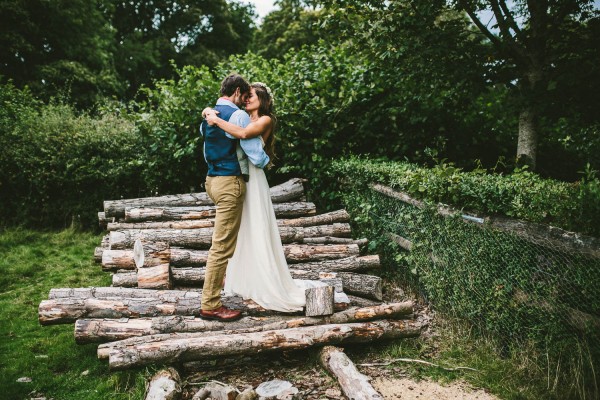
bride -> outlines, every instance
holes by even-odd
[[[251,299],[264,308],[284,312],[302,311],[305,301],[305,289],[297,285],[289,272],[283,249],[275,215],[270,196],[269,186],[263,170],[248,162],[250,178],[246,185],[246,191],[237,243],[234,254],[228,263],[225,284],[225,293],[239,295],[246,299]],[[215,125],[240,140],[259,136],[267,153],[273,161],[276,121],[273,109],[273,99],[271,91],[264,83],[252,83],[250,95],[246,103],[246,111],[250,115],[251,123],[244,129],[217,117],[217,112],[209,108],[202,111],[210,125]]]

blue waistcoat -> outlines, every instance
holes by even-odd
[[[237,176],[242,175],[236,152],[236,148],[239,140],[229,138],[222,129],[216,126],[210,126],[204,120],[202,123],[202,129],[204,133],[204,153],[205,159],[208,165],[208,176]],[[225,105],[217,105],[213,108],[219,112],[218,116],[228,122],[232,115],[238,109]]]

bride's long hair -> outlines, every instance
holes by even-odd
[[[254,83],[250,86],[254,88],[260,104],[258,111],[258,116],[269,116],[272,121],[272,130],[269,136],[265,142],[265,151],[270,159],[268,167],[271,167],[275,158],[276,158],[275,147],[276,138],[275,133],[277,125],[277,119],[274,110],[273,100],[265,85],[260,83]]]

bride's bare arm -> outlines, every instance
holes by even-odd
[[[271,118],[267,116],[263,116],[251,123],[245,128],[240,127],[234,124],[228,122],[218,117],[217,112],[211,109],[205,112],[207,123],[211,125],[216,125],[223,130],[233,136],[240,139],[247,139],[259,136],[267,132],[270,127],[271,122]]]

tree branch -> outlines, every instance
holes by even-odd
[[[509,25],[515,32],[517,36],[521,34],[521,30],[515,20],[512,13],[508,8],[505,0],[499,0],[499,4],[504,13],[504,14],[507,18]]]

